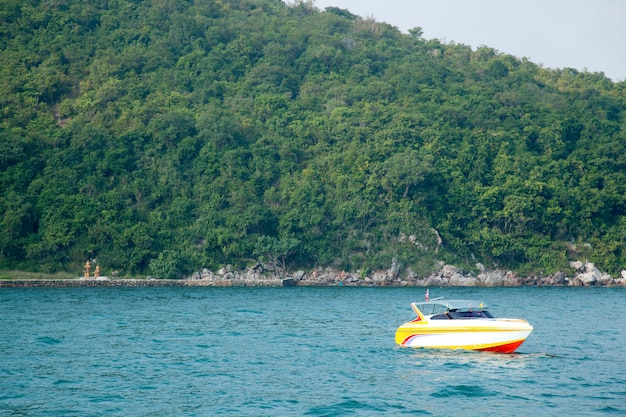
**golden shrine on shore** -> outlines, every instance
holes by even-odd
[[[85,264],[84,269],[83,278],[87,279],[91,277],[90,275],[91,265],[90,261],[88,259]],[[96,265],[96,267],[94,271],[93,278],[96,278],[100,276],[100,269],[99,265]]]

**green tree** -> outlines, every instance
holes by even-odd
[[[275,268],[280,276],[286,277],[292,264],[291,263],[291,258],[296,252],[301,244],[300,240],[293,238],[279,238],[279,239],[268,236],[260,236],[255,244],[254,253],[255,255],[260,257],[260,260],[267,263]]]

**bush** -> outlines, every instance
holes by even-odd
[[[149,263],[150,274],[159,279],[174,279],[178,278],[178,261],[175,253],[171,251],[165,251],[160,253],[156,259],[152,259]]]

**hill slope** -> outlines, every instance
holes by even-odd
[[[80,269],[86,258],[96,258],[106,269],[126,274],[152,273],[168,279],[203,267],[240,266],[258,259],[299,266],[330,265],[351,270],[385,267],[396,256],[402,265],[424,274],[439,260],[471,265],[478,261],[524,272],[566,269],[568,260],[586,258],[612,274],[626,266],[626,83],[613,83],[601,74],[547,69],[485,47],[474,51],[467,46],[423,39],[419,27],[404,35],[393,27],[334,7],[321,11],[304,1],[289,6],[278,0],[23,1],[9,0],[0,4],[0,90],[0,214],[0,267],[48,271]]]

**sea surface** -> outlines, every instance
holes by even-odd
[[[496,316],[526,318],[536,329],[514,355],[462,351],[401,348],[394,344],[395,327],[412,318],[410,302],[424,299],[424,288],[230,288],[182,287],[178,288],[0,288],[0,416],[388,416],[626,416],[626,289],[618,288],[430,288],[430,297],[483,299]]]

